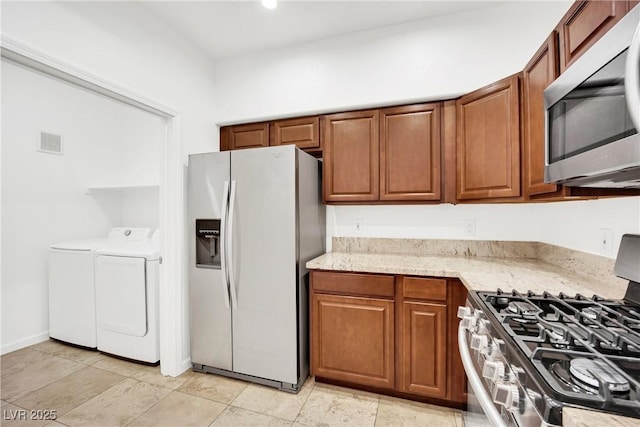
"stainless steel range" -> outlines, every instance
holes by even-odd
[[[597,410],[637,418],[640,426],[640,235],[624,235],[613,273],[630,281],[624,300],[607,300],[597,296],[540,294],[498,291],[493,292],[471,291],[466,307],[459,307],[458,315],[462,318],[459,329],[460,352],[469,380],[469,406],[465,421],[466,425],[522,426],[562,425],[562,409],[567,406]]]

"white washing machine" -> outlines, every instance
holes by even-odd
[[[112,231],[106,244],[95,251],[95,269],[97,324],[97,347],[100,351],[129,359],[150,363],[159,363],[159,336],[158,332],[159,320],[158,294],[159,276],[159,235],[157,230],[150,239],[150,230],[142,228],[119,228]]]
[[[95,292],[94,275],[94,251],[107,243],[107,238],[101,239],[91,239],[58,243],[51,246],[49,252],[49,337],[62,341],[90,348],[97,348]]]

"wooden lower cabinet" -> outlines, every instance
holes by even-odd
[[[358,384],[381,388],[393,388],[395,383],[394,356],[394,301],[368,298],[315,294],[312,297],[312,371],[315,375]]]
[[[466,404],[465,388],[466,380],[457,347],[457,306],[465,304],[466,289],[459,280],[452,279],[328,271],[311,271],[311,323],[311,373],[320,381],[333,381],[343,385],[439,404],[462,407]]]
[[[399,345],[402,356],[401,360],[402,370],[401,391],[413,394],[438,398],[445,398],[446,394],[447,353],[446,349],[447,339],[447,307],[443,304],[404,301],[402,305],[402,311],[400,328]]]

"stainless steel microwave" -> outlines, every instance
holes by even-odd
[[[604,188],[640,188],[640,82],[639,77],[640,55],[640,6],[636,6],[544,91],[546,115],[546,149],[545,182],[563,184],[569,186]]]

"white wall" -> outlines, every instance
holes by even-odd
[[[217,123],[227,124],[320,112],[347,110],[362,107],[404,103],[413,101],[452,98],[522,70],[573,2],[567,1],[541,2],[500,2],[493,7],[378,29],[220,61],[216,63]],[[331,236],[449,238],[541,241],[607,256],[614,257],[621,235],[626,232],[640,232],[640,202],[637,198],[538,204],[520,204],[409,206],[343,206],[327,208],[327,247],[331,247]],[[601,228],[612,229],[614,250],[604,252],[598,244]],[[463,225],[464,219],[476,219],[476,237],[464,236]],[[357,234],[353,224],[356,219],[361,220],[363,229]]]
[[[529,204],[454,205],[386,206],[328,206],[327,211],[327,248],[331,247],[331,236],[457,239],[539,241],[608,257],[615,258],[621,237],[625,233],[640,233],[640,197]],[[601,229],[610,229],[613,239],[607,251],[600,246]],[[466,236],[463,225],[466,219],[476,220],[476,236]],[[357,220],[360,224],[360,232],[354,227]]]
[[[188,153],[218,150],[218,129],[214,121],[214,99],[213,70],[209,61],[168,27],[153,19],[134,2],[4,2],[0,3],[3,35],[112,83],[165,105],[180,113],[184,160]],[[182,287],[183,320],[181,343],[183,362],[188,362],[189,352],[188,329],[188,289],[185,277],[182,282],[176,285]],[[23,317],[40,316],[30,303],[24,303]]]
[[[501,2],[493,7],[352,34],[216,62],[217,107],[216,120],[220,125],[316,112],[339,111],[372,105],[397,104],[414,101],[453,98],[519,71],[543,42],[572,2]]]
[[[48,300],[47,273],[48,247],[55,242],[105,236],[112,227],[126,225],[157,227],[159,212],[157,189],[154,197],[132,197],[125,192],[99,191],[88,194],[86,188],[97,182],[119,184],[126,178],[135,183],[132,169],[135,164],[141,164],[139,176],[148,182],[154,178],[157,185],[159,169],[158,154],[163,142],[164,121],[154,116],[4,61],[2,61],[2,250],[3,256],[2,285],[2,353],[7,352],[46,337],[48,329]],[[63,155],[46,154],[36,151],[41,131],[62,135]]]

